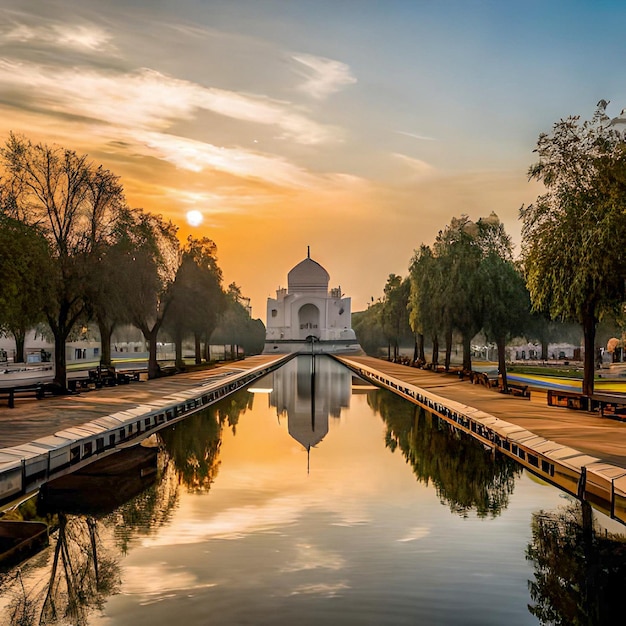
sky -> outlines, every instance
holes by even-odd
[[[287,272],[308,254],[329,271],[331,287],[341,286],[357,312],[381,295],[389,273],[406,275],[415,248],[431,242],[453,217],[465,214],[475,220],[496,211],[520,251],[519,207],[536,199],[541,187],[526,178],[538,136],[568,114],[590,119],[599,99],[610,100],[609,115],[618,115],[626,105],[626,3],[600,0],[485,1],[419,0],[106,0],[0,0],[0,144],[14,131],[34,141],[71,148],[120,176],[129,205],[158,213],[178,225],[180,237],[210,237],[216,244],[225,284],[235,281],[252,301],[253,316],[265,320],[266,299],[287,283]]]

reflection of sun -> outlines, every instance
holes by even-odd
[[[187,212],[186,217],[188,224],[192,226],[198,226],[202,223],[203,219],[202,213],[198,210],[192,210]]]

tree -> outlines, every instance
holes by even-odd
[[[446,369],[449,369],[452,338],[452,331],[455,327],[462,335],[463,355],[463,369],[471,371],[471,339],[480,331],[482,324],[482,316],[479,279],[478,274],[482,253],[479,240],[479,226],[470,220],[466,214],[458,218],[453,218],[448,226],[438,234],[434,244],[434,253],[439,259],[442,283],[441,299],[445,326],[446,358]]]
[[[248,310],[242,303],[249,301],[242,294],[238,285],[233,282],[228,287],[225,297],[226,304],[217,327],[211,336],[211,344],[230,345],[231,358],[237,358],[240,346],[247,353],[259,353],[263,350],[265,338],[265,328],[260,320],[252,320]]]
[[[101,366],[111,366],[111,338],[117,325],[131,322],[128,304],[135,294],[128,290],[132,285],[126,275],[130,269],[128,259],[133,257],[134,243],[132,235],[133,219],[129,210],[124,210],[117,221],[112,236],[110,245],[102,246],[97,256],[93,257],[94,270],[87,286],[87,310],[90,318],[95,320],[99,329],[101,344]]]
[[[43,308],[48,298],[50,257],[50,251],[47,240],[36,226],[28,226],[0,212],[0,276],[2,276],[2,289],[0,289],[0,330],[12,335],[16,344],[16,362],[23,362],[25,358],[24,350],[26,334],[28,330],[44,320]]]
[[[431,337],[433,349],[431,363],[436,367],[438,360],[438,333],[442,323],[442,312],[444,308],[442,301],[442,279],[439,269],[438,262],[429,246],[423,244],[415,253],[410,266],[410,290],[408,306],[410,326],[418,338],[418,345],[417,356],[420,361],[425,362],[424,345],[425,334]]]
[[[377,357],[387,343],[380,322],[381,309],[383,305],[381,301],[373,302],[365,311],[352,313],[352,318],[351,325],[356,335],[359,344],[366,353]]]
[[[388,357],[391,358],[391,346],[393,346],[393,358],[397,359],[399,352],[399,348],[401,341],[410,334],[410,330],[408,320],[408,309],[407,309],[410,287],[410,283],[408,279],[404,279],[396,274],[390,274],[384,289],[384,297],[381,310],[381,325],[389,346]]]
[[[547,190],[533,204],[521,208],[523,255],[527,283],[534,310],[548,311],[552,318],[568,319],[582,324],[584,339],[584,368],[583,393],[589,397],[594,391],[594,375],[595,331],[598,320],[606,313],[615,309],[624,301],[624,279],[626,275],[626,257],[623,253],[623,243],[626,237],[626,146],[617,132],[611,128],[606,111],[607,102],[601,100],[592,119],[581,123],[579,116],[571,116],[554,124],[551,134],[542,133],[539,137],[536,150],[539,160],[529,168],[529,178],[542,182]]]
[[[149,346],[148,374],[149,378],[156,378],[159,373],[157,358],[157,338],[172,301],[172,287],[179,264],[179,244],[176,235],[177,229],[171,222],[167,222],[160,216],[147,213],[139,208],[125,213],[126,226],[125,230],[127,238],[123,243],[125,253],[119,260],[122,276],[119,284],[122,292],[128,296],[127,305],[129,317],[134,325],[140,329]]]
[[[508,388],[505,347],[508,339],[522,334],[529,316],[530,306],[530,300],[523,276],[511,259],[504,258],[492,251],[486,256],[481,265],[481,283],[483,287],[483,328],[488,338],[496,342],[498,353],[498,367],[502,383],[502,389],[507,392]]]
[[[206,344],[217,325],[218,320],[225,304],[225,300],[221,285],[222,273],[217,263],[217,247],[213,241],[207,238],[197,239],[190,236],[182,252],[181,262],[172,287],[172,302],[167,322],[167,328],[176,345],[176,367],[182,367],[182,342],[187,335],[192,334],[195,341],[196,363],[201,363],[201,341],[203,337]]]
[[[66,387],[65,343],[74,326],[86,310],[85,286],[92,278],[94,256],[108,240],[119,210],[124,204],[123,192],[117,177],[103,168],[94,166],[85,155],[77,155],[74,151],[55,146],[33,144],[23,137],[11,134],[5,145],[0,151],[0,160],[6,173],[2,181],[2,196],[11,200],[8,204],[10,216],[28,225],[37,225],[48,240],[51,252],[50,283],[50,297],[46,300],[43,310],[54,337],[55,351],[55,382],[63,391]]]

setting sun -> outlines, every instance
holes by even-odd
[[[186,217],[187,221],[190,226],[195,227],[199,226],[203,221],[203,217],[202,213],[198,210],[192,210],[187,212]]]

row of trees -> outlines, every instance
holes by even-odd
[[[370,317],[377,318],[383,335],[393,350],[393,356],[397,358],[400,343],[409,336],[415,341],[414,360],[426,363],[425,345],[427,338],[432,347],[432,364],[438,365],[440,345],[445,348],[445,368],[449,370],[454,339],[460,338],[463,351],[463,369],[471,370],[471,340],[481,330],[497,345],[503,384],[506,389],[505,345],[509,338],[522,333],[530,308],[530,299],[520,269],[513,260],[511,240],[497,216],[493,213],[473,223],[466,215],[456,218],[438,234],[432,247],[422,244],[413,257],[408,276],[403,278],[394,274],[390,275],[384,290],[384,300],[370,308]]]
[[[465,215],[454,219],[438,235],[432,246],[423,245],[416,251],[406,278],[391,274],[384,289],[384,298],[355,320],[354,328],[365,349],[385,338],[397,357],[398,343],[412,334],[416,340],[415,360],[424,360],[424,337],[430,338],[433,348],[433,363],[437,363],[440,342],[445,345],[445,367],[449,367],[453,334],[460,336],[463,347],[463,368],[471,369],[470,341],[480,330],[497,345],[500,371],[506,388],[505,342],[513,336],[525,336],[545,343],[549,329],[559,322],[574,322],[581,326],[584,339],[584,369],[583,394],[593,394],[596,328],[603,318],[612,317],[620,325],[624,315],[626,275],[626,255],[622,252],[626,234],[626,142],[606,113],[607,101],[600,101],[592,120],[581,122],[579,117],[569,117],[556,123],[551,133],[540,135],[537,145],[538,160],[529,170],[529,178],[542,182],[545,192],[532,204],[521,208],[522,232],[522,252],[520,260],[513,260],[511,241],[495,213],[474,223]]]
[[[214,242],[207,238],[197,239],[190,237],[181,247],[175,226],[160,216],[127,207],[120,179],[111,172],[68,149],[33,143],[24,137],[11,134],[0,152],[3,173],[0,179],[0,274],[3,278],[0,293],[0,330],[15,337],[18,358],[23,357],[25,333],[39,323],[46,322],[54,338],[55,382],[64,390],[66,386],[65,344],[79,326],[93,320],[99,328],[102,345],[101,364],[111,364],[110,342],[115,328],[123,324],[131,324],[140,329],[149,347],[149,377],[158,376],[157,341],[160,332],[167,332],[176,345],[177,362],[181,364],[183,339],[194,337],[196,362],[208,357],[209,340],[221,320],[246,332],[248,326],[253,326],[252,335],[260,331],[240,303],[241,293],[234,283],[224,290]]]

